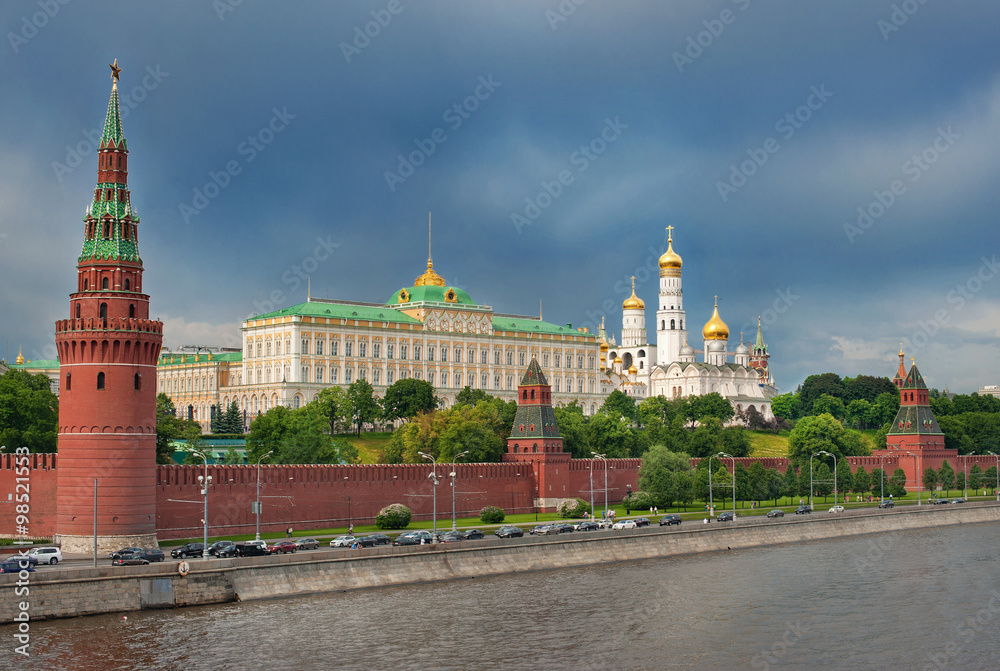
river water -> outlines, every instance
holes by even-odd
[[[237,669],[297,670],[328,669],[744,669],[994,669],[1000,665],[994,634],[1000,621],[1000,524],[974,524],[609,565],[187,609],[98,616],[32,623],[31,657],[25,661],[12,653],[11,627],[1,627],[0,668],[105,670],[172,669],[179,671]]]

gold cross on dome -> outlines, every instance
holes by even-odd
[[[675,228],[671,225],[668,225],[666,228],[668,232],[668,239],[672,238],[672,229]]]
[[[117,59],[115,59],[113,64],[108,64],[112,71],[112,78],[115,84],[119,81],[120,77],[121,68],[117,66]]]

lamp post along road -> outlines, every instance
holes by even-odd
[[[432,471],[428,477],[432,480],[433,496],[433,504],[432,519],[433,528],[432,543],[437,543],[436,522],[436,488],[439,481],[436,472],[436,459],[432,456],[422,452],[417,452],[421,457],[429,461],[432,465]]]
[[[995,456],[997,460],[996,473],[997,478],[995,490],[995,494],[998,501],[1000,501],[1000,455],[997,454],[989,450],[989,454]]]
[[[208,491],[212,481],[212,477],[208,475],[208,469],[207,456],[201,452],[193,452],[203,460],[205,472],[203,476],[198,476],[199,485],[202,487],[201,492],[204,498],[204,508],[203,512],[204,516],[203,523],[204,527],[203,544],[203,551],[202,558],[209,559],[207,538],[208,538],[207,530],[208,528],[207,501]]]
[[[257,465],[256,499],[256,534],[255,541],[261,541],[260,532],[261,497],[260,494],[260,466],[263,459],[273,454],[273,451],[269,451],[257,459]]]
[[[829,452],[821,450],[814,454],[813,457],[821,454],[832,457],[834,460],[834,467],[833,471],[834,475],[834,494],[835,500],[834,502],[836,506],[838,502],[837,477],[836,466],[837,463],[836,456]]]
[[[453,460],[453,467],[450,473],[451,481],[453,505],[452,526],[452,531],[457,531],[456,504],[457,460],[462,457],[468,454],[468,451],[463,451],[455,456]]]
[[[592,452],[593,457],[602,460],[604,463],[605,480],[604,487],[604,513],[603,517],[606,519],[608,515],[608,500],[607,459],[605,454],[601,454],[594,452]]]
[[[732,498],[733,520],[735,522],[736,513],[735,502],[736,487],[735,478],[735,457],[729,454],[720,451],[716,456],[720,458],[730,458],[732,461]]]
[[[590,515],[593,520],[595,511],[594,502],[593,474],[594,458],[592,458],[589,465],[590,479],[590,496],[591,508]]]

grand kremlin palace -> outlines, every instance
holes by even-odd
[[[595,413],[611,390],[604,381],[602,346],[595,333],[548,323],[536,317],[497,313],[489,306],[476,304],[464,290],[446,284],[428,257],[427,270],[410,285],[395,292],[386,304],[310,298],[305,302],[244,320],[242,352],[162,353],[158,367],[158,391],[169,396],[181,414],[197,421],[209,432],[213,407],[225,409],[235,400],[248,421],[278,404],[297,408],[317,398],[321,389],[362,379],[371,382],[378,397],[397,379],[411,378],[428,381],[448,408],[465,385],[507,400],[516,400],[516,385],[532,357],[537,358],[551,384],[554,405],[577,402],[587,415]]]

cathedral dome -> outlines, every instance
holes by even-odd
[[[607,352],[609,348],[608,342],[602,341],[599,347],[601,352]]]
[[[688,343],[684,343],[686,344],[680,349],[680,356],[695,356],[695,350]]]
[[[750,353],[749,347],[744,344],[742,344],[735,349],[735,354],[740,355],[749,355]]]
[[[636,296],[634,282],[635,279],[633,275],[632,280],[632,293],[630,297],[623,302],[622,306],[624,310],[633,309],[644,309],[644,302]]]
[[[669,232],[672,227],[668,227],[668,250],[659,258],[659,266],[662,276],[668,273],[679,273],[682,268],[682,258],[672,248],[672,233]]]
[[[637,368],[633,365],[629,367],[628,372],[631,375],[637,374],[638,371]]]
[[[716,298],[716,302],[713,315],[703,328],[703,338],[706,340],[728,340],[729,334],[729,329],[727,324],[723,321],[719,315]]]
[[[622,357],[616,356],[614,360],[613,359],[613,364],[622,364],[623,362],[621,358]]]

